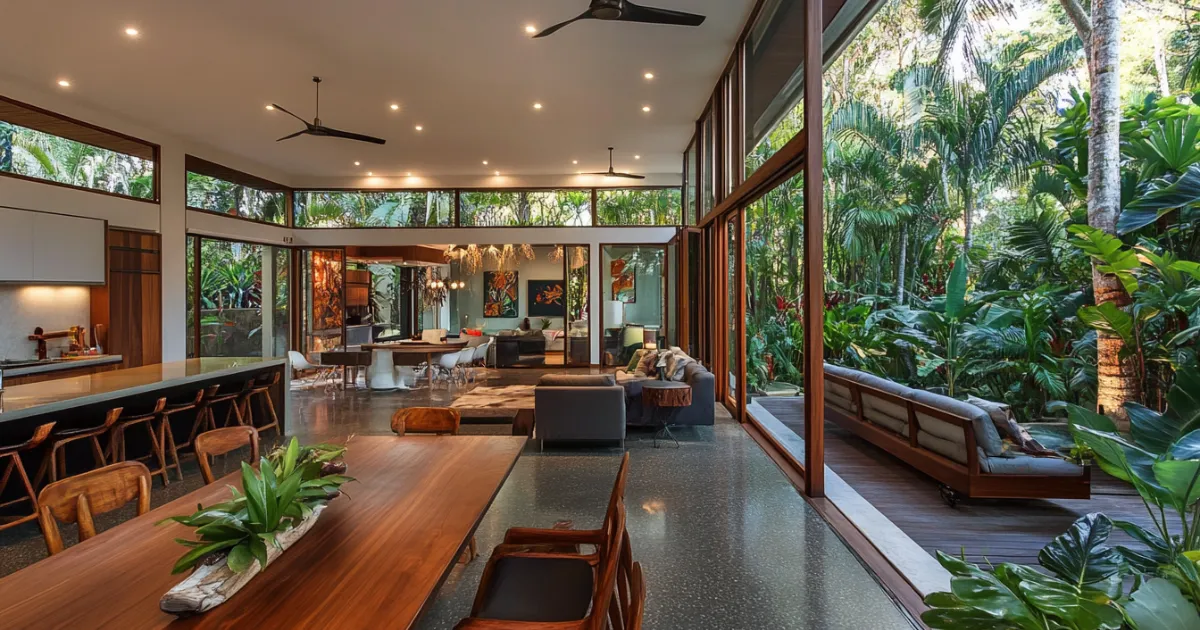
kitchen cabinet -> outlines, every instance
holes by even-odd
[[[123,355],[122,368],[130,368],[162,362],[162,300],[160,235],[126,230],[110,229],[108,233],[108,284],[91,288],[91,324],[102,324],[107,332],[107,345],[103,348],[107,353]]]
[[[4,208],[0,208],[0,281],[13,283],[88,284],[104,284],[106,255],[105,240],[106,222],[102,220]]]

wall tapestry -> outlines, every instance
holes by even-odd
[[[484,317],[491,318],[518,318],[518,273],[514,271],[485,271],[483,275],[484,289]]]
[[[624,259],[617,259],[610,262],[610,274],[612,278],[612,285],[611,300],[627,303],[636,303],[636,276],[634,268]]]
[[[565,317],[565,295],[564,284],[562,280],[529,280],[527,295],[528,304],[527,313],[529,317]]]

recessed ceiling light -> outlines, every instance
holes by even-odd
[[[369,171],[367,172],[367,176],[373,176],[373,172]]]
[[[136,37],[140,35],[140,31],[135,27],[127,27],[124,31],[126,35],[132,37]]]
[[[641,156],[639,155],[635,155],[634,158],[636,160],[640,160]]]
[[[653,80],[655,77],[654,73],[650,72],[646,72],[645,74],[644,72],[644,78],[647,80]]]
[[[648,105],[646,105],[642,107],[642,111],[647,113],[651,111],[651,107]]]
[[[571,162],[575,165],[578,165],[578,160],[574,160]]]
[[[355,161],[354,164],[356,166],[360,166],[361,164],[361,162],[359,161]]]
[[[65,79],[61,79],[57,81],[57,83],[60,87],[62,87],[66,88],[71,86],[71,82]]]
[[[400,109],[400,108],[399,104],[393,103],[389,106],[391,110],[395,111]]]
[[[538,31],[537,30],[536,26],[532,24],[529,24],[524,27],[525,32],[529,34],[534,34]]]
[[[265,109],[268,111],[274,111],[275,109],[275,107],[273,105],[269,104],[265,106]]]
[[[419,132],[423,130],[423,126],[421,125],[416,125],[415,128],[415,130]]]
[[[543,107],[541,103],[535,103],[534,102],[533,107],[535,110],[539,110]]]
[[[488,160],[483,160],[482,163],[484,165],[488,165]]]

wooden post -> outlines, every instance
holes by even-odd
[[[806,0],[804,72],[804,123],[805,145],[804,172],[804,274],[803,301],[804,305],[805,461],[805,493],[811,497],[824,497],[824,437],[823,336],[824,297],[823,282],[823,93],[822,75],[823,67],[823,29],[822,0]]]

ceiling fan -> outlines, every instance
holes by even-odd
[[[278,139],[277,142],[293,138],[302,135],[307,135],[340,138],[383,145],[387,141],[379,138],[340,130],[329,127],[323,125],[319,116],[319,86],[322,78],[314,76],[312,80],[316,85],[316,115],[312,123],[303,119],[279,105],[272,102],[272,107],[285,113],[299,120],[305,125],[305,129]]]
[[[645,179],[644,176],[620,172],[616,172],[613,167],[613,147],[608,147],[610,164],[607,172],[601,172],[583,173],[587,175],[597,175],[622,178],[635,179]]]
[[[591,0],[589,8],[578,16],[550,27],[537,34],[533,38],[539,38],[551,35],[567,25],[580,20],[593,19],[602,20],[685,26],[699,26],[705,21],[706,16],[666,9],[643,6],[624,0]]]

